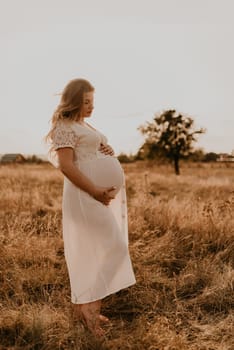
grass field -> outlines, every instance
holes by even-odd
[[[142,163],[125,164],[129,214],[129,229],[130,251],[138,284],[105,298],[102,311],[112,320],[112,325],[107,327],[107,335],[101,343],[97,341],[78,323],[72,319],[71,314],[69,281],[63,254],[63,246],[61,230],[62,175],[49,164],[0,166],[0,219],[0,246],[0,349],[71,350],[98,349],[125,350],[129,349],[140,350],[211,350],[215,349],[226,350],[234,349],[234,315],[233,311],[234,299],[234,166],[222,164],[198,164],[182,165],[181,176],[174,176],[173,168]]]

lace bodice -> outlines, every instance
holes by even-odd
[[[99,152],[100,143],[107,144],[107,137],[97,130],[90,127],[86,124],[82,125],[76,122],[59,122],[53,132],[52,137],[52,155],[51,160],[57,167],[57,161],[56,150],[60,148],[66,147],[70,147],[74,149],[74,161],[79,161],[90,160],[95,158],[99,158],[105,156],[103,153]]]

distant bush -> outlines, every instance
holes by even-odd
[[[204,161],[207,162],[217,161],[217,160],[219,157],[219,155],[213,152],[208,152],[210,153],[206,153],[204,156]]]
[[[32,156],[28,156],[26,159],[26,162],[29,163],[34,163],[39,164],[43,162],[43,160],[37,156],[35,155],[30,155]]]
[[[118,160],[122,163],[130,163],[135,161],[135,155],[129,154],[131,155],[128,155],[124,153],[120,153],[118,156]]]

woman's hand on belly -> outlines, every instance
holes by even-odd
[[[110,201],[116,197],[110,192],[113,192],[116,188],[113,186],[109,187],[96,187],[95,191],[93,195],[94,198],[99,201],[105,205],[109,205]]]
[[[108,155],[113,156],[114,155],[114,151],[112,147],[111,146],[107,144],[105,145],[102,143],[101,142],[99,149],[100,152],[106,154],[104,155]]]

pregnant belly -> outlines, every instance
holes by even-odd
[[[92,181],[95,185],[103,187],[107,187],[116,186],[115,194],[119,191],[122,186],[124,182],[124,175],[123,170],[117,158],[109,156],[105,156],[107,157],[98,158],[91,160],[87,162],[80,162],[79,165],[80,170]]]

